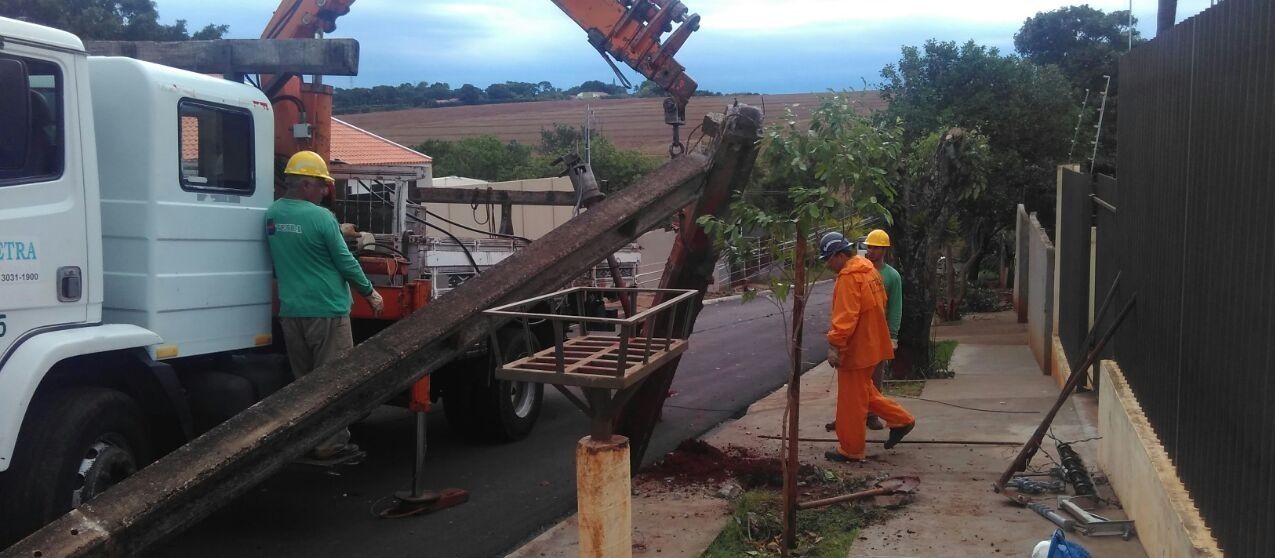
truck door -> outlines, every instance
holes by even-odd
[[[23,340],[41,332],[86,322],[88,261],[85,188],[80,152],[84,149],[79,131],[80,105],[76,98],[76,64],[82,64],[82,56],[6,41],[0,48],[0,167],[0,367]]]

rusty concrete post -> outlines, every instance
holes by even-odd
[[[628,438],[612,434],[607,440],[588,436],[578,442],[576,452],[579,548],[579,558],[632,558],[632,525],[630,467],[630,447]]]

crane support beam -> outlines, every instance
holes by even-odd
[[[86,41],[86,50],[94,56],[123,56],[206,74],[242,75],[247,74],[288,74],[344,76],[358,75],[359,45],[355,39],[223,39],[221,40],[166,42],[122,41]]]
[[[504,204],[538,206],[560,206],[573,207],[579,202],[576,193],[564,191],[515,191],[475,188],[426,187],[419,190],[419,203],[476,204]]]
[[[43,556],[132,556],[201,520],[305,453],[332,432],[351,423],[459,355],[502,324],[482,314],[484,310],[558,289],[643,233],[665,224],[673,213],[695,203],[706,184],[742,184],[753,166],[756,134],[722,138],[715,155],[690,154],[666,163],[633,185],[603,201],[432,304],[427,312],[415,313],[359,345],[333,363],[323,366],[119,483],[101,495],[0,553],[0,558]]]

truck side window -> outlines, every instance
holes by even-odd
[[[187,191],[250,194],[255,190],[254,176],[255,166],[253,150],[254,136],[252,117],[248,110],[198,101],[184,100],[178,104],[179,116],[180,176],[182,189]]]
[[[21,61],[27,67],[30,104],[29,126],[17,133],[25,133],[28,141],[25,160],[19,165],[7,165],[8,169],[0,170],[0,187],[11,185],[54,180],[62,174],[64,161],[63,80],[61,71],[55,63],[27,58],[5,56],[1,58]],[[8,130],[0,136],[0,152],[11,152],[7,143],[17,138]]]

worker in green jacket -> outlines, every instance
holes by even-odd
[[[266,232],[278,289],[279,316],[289,361],[296,379],[330,362],[354,346],[349,315],[352,304],[351,287],[363,296],[378,316],[385,304],[349,250],[333,213],[318,205],[335,184],[322,157],[312,151],[301,151],[291,157],[285,169],[285,192],[266,212]],[[348,428],[333,434],[311,450],[309,458],[320,461],[341,460],[361,453],[356,445],[351,443]]]
[[[891,246],[889,235],[884,230],[876,229],[868,234],[865,241],[867,248],[866,258],[871,261],[881,276],[886,292],[886,302],[885,313],[892,344],[897,350],[902,308],[902,284],[900,274],[885,261]],[[891,361],[886,360],[879,363],[873,375],[873,381],[879,391],[883,389],[884,374]],[[876,415],[869,414],[867,420],[868,429],[881,430],[884,426]]]

